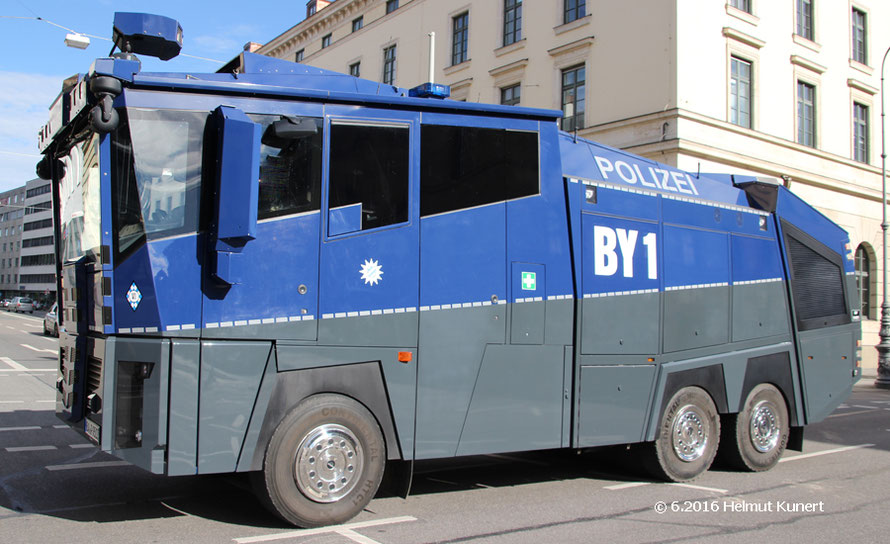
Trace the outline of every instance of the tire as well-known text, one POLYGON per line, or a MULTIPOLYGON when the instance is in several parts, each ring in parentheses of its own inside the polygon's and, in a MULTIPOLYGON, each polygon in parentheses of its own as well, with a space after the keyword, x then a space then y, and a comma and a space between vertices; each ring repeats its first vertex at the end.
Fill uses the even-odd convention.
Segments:
POLYGON ((706 391, 698 387, 686 387, 674 393, 666 406, 659 423, 659 435, 644 453, 644 465, 652 475, 660 479, 678 482, 688 481, 697 477, 710 467, 717 452, 720 436, 720 419, 714 402, 706 391))
POLYGON ((304 400, 283 419, 274 432, 265 453, 262 478, 256 478, 257 492, 262 502, 285 521, 300 527, 313 527, 343 523, 356 515, 366 506, 376 493, 382 480, 386 457, 385 443, 380 428, 372 414, 362 405, 351 398, 332 394, 320 394, 304 400))
POLYGON ((721 451, 721 459, 733 467, 742 470, 757 472, 769 470, 775 466, 784 453, 788 440, 790 428, 788 409, 784 397, 774 385, 763 383, 753 388, 747 397, 741 411, 727 419, 721 451))

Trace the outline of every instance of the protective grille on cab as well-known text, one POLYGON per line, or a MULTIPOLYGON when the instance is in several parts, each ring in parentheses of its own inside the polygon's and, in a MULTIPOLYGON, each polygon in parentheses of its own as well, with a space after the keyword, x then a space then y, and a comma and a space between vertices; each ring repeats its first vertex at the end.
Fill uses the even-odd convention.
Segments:
MULTIPOLYGON (((793 237, 788 237, 788 246, 792 268, 792 282, 797 316, 800 321, 838 316, 846 316, 842 274, 840 267, 793 237)), ((813 323, 803 328, 820 328, 813 323)))

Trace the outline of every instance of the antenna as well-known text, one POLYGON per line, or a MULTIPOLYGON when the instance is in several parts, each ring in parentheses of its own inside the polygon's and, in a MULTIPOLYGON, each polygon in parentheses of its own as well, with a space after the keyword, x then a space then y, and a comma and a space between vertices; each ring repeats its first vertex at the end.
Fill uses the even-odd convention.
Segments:
POLYGON ((430 37, 429 50, 429 72, 428 83, 434 83, 435 71, 435 32, 431 32, 427 35, 430 37))

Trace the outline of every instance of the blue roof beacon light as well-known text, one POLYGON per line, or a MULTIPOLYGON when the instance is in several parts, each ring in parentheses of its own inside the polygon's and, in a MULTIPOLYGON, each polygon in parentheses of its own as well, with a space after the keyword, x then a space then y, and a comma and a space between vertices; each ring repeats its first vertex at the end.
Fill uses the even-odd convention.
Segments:
POLYGON ((409 90, 409 96, 411 97, 444 99, 450 97, 450 87, 447 85, 432 83, 425 83, 409 90))
POLYGON ((181 25, 174 19, 157 15, 142 13, 116 12, 114 16, 113 29, 113 40, 116 47, 126 54, 130 53, 141 54, 158 58, 165 61, 175 57, 181 52, 183 34, 181 25))

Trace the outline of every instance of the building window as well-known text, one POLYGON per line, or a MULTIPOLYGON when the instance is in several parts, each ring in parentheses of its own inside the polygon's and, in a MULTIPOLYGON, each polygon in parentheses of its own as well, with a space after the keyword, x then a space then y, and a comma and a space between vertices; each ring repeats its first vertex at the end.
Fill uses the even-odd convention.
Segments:
POLYGON ((519 105, 520 101, 520 91, 521 87, 520 84, 516 84, 507 87, 501 88, 501 94, 500 103, 503 105, 519 105))
POLYGON ((463 13, 453 17, 453 32, 452 55, 452 65, 461 64, 467 60, 468 48, 468 13, 463 13))
POLYGON ((586 0, 564 0, 564 23, 568 23, 585 16, 586 14, 586 0))
POLYGON ((582 65, 562 70, 562 88, 561 101, 563 116, 561 123, 562 130, 571 131, 577 130, 583 128, 584 124, 585 94, 585 67, 582 65))
POLYGON ((862 11, 854 8, 852 11, 852 59, 862 64, 867 64, 868 60, 867 55, 867 42, 866 19, 866 14, 862 11))
POLYGON ((322 37, 321 49, 322 48, 323 49, 329 47, 331 43, 332 34, 328 34, 322 37))
POLYGON ((504 36, 503 45, 506 46, 521 40, 522 3, 522 0, 505 0, 504 5, 504 36))
POLYGON ((360 16, 352 21, 352 32, 355 32, 359 30, 363 27, 363 16, 360 16))
POLYGON ((730 5, 735 8, 748 13, 751 13, 751 0, 731 0, 730 5))
POLYGON ((349 74, 355 77, 360 77, 360 62, 357 62, 350 65, 349 66, 349 74))
POLYGON ((869 107, 855 102, 853 105, 853 134, 854 160, 865 163, 869 163, 869 107))
POLYGON ((295 62, 302 62, 304 55, 304 50, 302 49, 298 51, 297 52, 295 56, 295 62))
POLYGON ((399 8, 399 4, 398 0, 387 0, 386 5, 386 14, 392 13, 394 11, 399 8))
POLYGON ((382 82, 389 85, 394 85, 396 70, 396 46, 394 45, 384 49, 383 73, 382 82))
POLYGON ((856 287, 861 310, 861 316, 867 319, 871 318, 870 294, 871 296, 870 273, 871 262, 864 244, 860 244, 856 249, 854 261, 856 287))
POLYGON ((752 63, 732 56, 731 61, 730 100, 730 122, 734 124, 748 128, 752 128, 752 63))
POLYGON ((816 147, 816 90, 815 86, 798 80, 797 87, 797 143, 811 147, 816 147))
POLYGON ((797 0, 797 16, 796 33, 799 35, 809 40, 814 40, 813 25, 813 0, 797 0))

